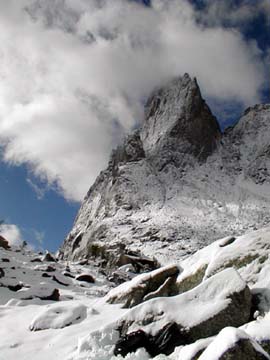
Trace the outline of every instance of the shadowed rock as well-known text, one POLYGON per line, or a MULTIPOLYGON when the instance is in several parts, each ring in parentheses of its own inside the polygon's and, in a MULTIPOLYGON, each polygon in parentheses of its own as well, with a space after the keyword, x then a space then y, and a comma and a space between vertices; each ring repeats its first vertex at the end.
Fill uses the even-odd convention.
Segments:
POLYGON ((89 274, 81 274, 77 276, 74 278, 78 281, 90 283, 95 283, 95 280, 93 276, 89 274))
POLYGON ((51 253, 47 252, 46 253, 43 258, 42 260, 44 261, 51 262, 56 262, 56 259, 55 258, 51 253))
POLYGON ((8 242, 4 237, 0 235, 0 248, 2 248, 6 250, 10 249, 9 243, 8 242))

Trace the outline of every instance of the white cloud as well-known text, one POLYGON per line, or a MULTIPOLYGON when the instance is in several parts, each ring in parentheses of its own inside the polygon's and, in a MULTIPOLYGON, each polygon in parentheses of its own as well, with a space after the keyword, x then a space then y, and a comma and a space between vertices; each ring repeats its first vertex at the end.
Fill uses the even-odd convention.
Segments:
POLYGON ((42 200, 44 198, 46 191, 46 187, 43 187, 38 184, 33 180, 31 178, 27 178, 26 181, 28 184, 36 194, 38 200, 42 200))
POLYGON ((42 248, 43 246, 45 236, 45 232, 44 231, 40 231, 33 229, 32 231, 36 241, 38 245, 38 246, 42 248))
POLYGON ((233 99, 249 105, 259 100, 259 92, 264 80, 264 69, 256 43, 246 43, 239 32, 230 29, 201 27, 196 21, 196 12, 186 0, 153 0, 153 8, 149 9, 124 0, 49 0, 45 1, 23 0, 0 0, 0 139, 6 145, 5 160, 15 164, 28 163, 36 175, 52 184, 56 183, 66 198, 80 201, 99 172, 106 164, 111 148, 117 144, 122 135, 139 123, 143 116, 142 100, 158 85, 169 78, 187 72, 197 77, 204 95, 226 101, 233 99), (27 5, 28 13, 24 10, 27 5))
POLYGON ((238 1, 232 0, 203 0, 202 2, 204 5, 203 11, 199 11, 197 15, 200 19, 204 21, 207 25, 212 26, 216 26, 224 24, 228 26, 233 26, 240 27, 248 25, 252 21, 259 15, 264 14, 266 18, 270 21, 270 5, 269 0, 259 0, 261 1, 245 0, 238 1))
POLYGON ((0 233, 9 243, 9 245, 14 246, 18 246, 22 244, 23 242, 23 238, 20 230, 17 225, 11 224, 4 224, 0 226, 0 233))

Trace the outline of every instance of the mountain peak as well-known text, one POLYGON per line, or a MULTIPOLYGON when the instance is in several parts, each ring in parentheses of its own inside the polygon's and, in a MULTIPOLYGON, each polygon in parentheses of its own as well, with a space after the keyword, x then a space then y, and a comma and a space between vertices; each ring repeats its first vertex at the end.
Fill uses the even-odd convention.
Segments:
POLYGON ((141 133, 141 137, 146 154, 151 157, 160 157, 161 153, 163 158, 166 152, 168 156, 173 153, 174 159, 176 152, 180 157, 187 153, 204 160, 212 153, 221 134, 219 125, 216 119, 207 105, 201 95, 200 89, 195 78, 192 79, 187 73, 184 76, 175 78, 170 81, 166 85, 155 90, 149 98, 145 107, 145 117, 143 127, 141 133))

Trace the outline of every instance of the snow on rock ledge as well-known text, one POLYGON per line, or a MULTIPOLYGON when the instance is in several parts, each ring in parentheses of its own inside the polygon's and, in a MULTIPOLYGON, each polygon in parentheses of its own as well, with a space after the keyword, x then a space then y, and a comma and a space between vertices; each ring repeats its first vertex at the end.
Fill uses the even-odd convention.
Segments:
POLYGON ((270 359, 270 357, 263 349, 259 344, 250 337, 243 331, 232 327, 228 327, 223 329, 215 339, 202 354, 199 358, 199 360, 231 360, 229 359, 238 360, 252 360, 257 359, 259 360, 270 359))

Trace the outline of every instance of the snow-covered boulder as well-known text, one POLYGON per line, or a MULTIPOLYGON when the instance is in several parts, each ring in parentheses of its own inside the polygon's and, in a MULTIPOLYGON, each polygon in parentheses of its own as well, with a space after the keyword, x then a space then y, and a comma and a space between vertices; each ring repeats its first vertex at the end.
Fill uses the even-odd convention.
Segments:
POLYGON ((35 331, 49 329, 57 329, 66 327, 79 322, 85 319, 87 315, 87 309, 85 305, 69 302, 65 302, 61 304, 54 304, 46 306, 45 310, 44 310, 34 318, 29 327, 31 331, 35 331))
POLYGON ((229 268, 213 276, 195 288, 185 293, 173 297, 159 298, 153 299, 146 302, 135 307, 126 313, 119 321, 120 340, 116 345, 116 354, 125 354, 128 346, 129 334, 140 331, 140 335, 143 339, 141 332, 144 332, 148 340, 143 342, 147 344, 147 350, 152 355, 156 355, 159 353, 169 354, 177 346, 191 343, 201 338, 213 336, 226 326, 233 326, 237 327, 244 324, 249 321, 251 306, 251 294, 249 289, 235 269, 229 268))
POLYGON ((175 284, 176 278, 179 273, 179 268, 175 265, 170 265, 145 274, 138 275, 130 281, 122 284, 115 288, 110 291, 106 298, 107 302, 112 304, 117 303, 123 303, 123 307, 130 308, 140 303, 153 297, 176 295, 175 284))
POLYGON ((254 359, 263 360, 270 359, 270 357, 263 349, 260 345, 243 331, 232 327, 228 327, 223 329, 214 340, 201 355, 198 360, 256 360, 254 359))
POLYGON ((219 240, 204 248, 198 251, 193 255, 180 263, 183 270, 179 275, 177 281, 177 285, 179 293, 192 289, 204 280, 216 273, 226 268, 232 267, 236 268, 247 283, 255 284, 258 280, 265 284, 269 282, 267 272, 261 273, 262 268, 270 267, 270 226, 257 231, 253 231, 245 235, 238 237, 229 237, 219 240))

